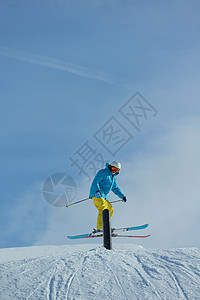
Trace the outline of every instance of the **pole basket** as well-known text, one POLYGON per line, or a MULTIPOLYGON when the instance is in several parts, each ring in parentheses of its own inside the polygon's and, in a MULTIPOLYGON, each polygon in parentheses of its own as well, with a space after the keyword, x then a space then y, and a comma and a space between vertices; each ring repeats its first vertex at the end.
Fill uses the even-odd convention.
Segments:
POLYGON ((105 210, 104 209, 102 213, 103 219, 103 246, 107 249, 111 250, 112 248, 112 240, 111 235, 110 220, 109 211, 110 210, 106 209, 105 210))

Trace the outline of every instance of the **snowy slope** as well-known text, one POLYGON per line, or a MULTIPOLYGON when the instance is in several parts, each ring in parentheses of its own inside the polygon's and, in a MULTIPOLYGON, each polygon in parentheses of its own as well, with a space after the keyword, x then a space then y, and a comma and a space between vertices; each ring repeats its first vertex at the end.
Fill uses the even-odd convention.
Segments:
POLYGON ((5 249, 0 249, 0 300, 31 299, 62 299, 66 299, 70 300, 75 299, 87 300, 110 299, 142 299, 140 300, 149 299, 183 299, 200 300, 200 248, 160 250, 143 249, 143 247, 126 244, 113 244, 113 250, 107 250, 102 247, 89 244, 91 245, 61 246, 49 246, 5 249))

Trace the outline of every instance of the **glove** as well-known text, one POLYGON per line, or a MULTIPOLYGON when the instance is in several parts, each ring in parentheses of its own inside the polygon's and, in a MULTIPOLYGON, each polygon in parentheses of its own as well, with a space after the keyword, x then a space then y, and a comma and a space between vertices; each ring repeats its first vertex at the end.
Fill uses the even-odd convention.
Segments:
POLYGON ((95 194, 96 199, 97 198, 101 198, 101 194, 100 191, 97 191, 95 194))
POLYGON ((127 198, 125 197, 123 197, 122 201, 125 202, 127 202, 127 198))

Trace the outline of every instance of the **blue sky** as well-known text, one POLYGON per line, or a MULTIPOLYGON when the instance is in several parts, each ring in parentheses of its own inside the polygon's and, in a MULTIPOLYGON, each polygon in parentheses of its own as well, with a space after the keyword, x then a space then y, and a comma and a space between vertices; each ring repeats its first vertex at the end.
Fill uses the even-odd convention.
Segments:
MULTIPOLYGON (((142 243, 147 247, 182 247, 199 246, 197 237, 200 217, 199 191, 200 115, 199 93, 200 61, 200 40, 199 1, 72 1, 15 1, 7 0, 0 3, 0 99, 1 107, 0 116, 1 128, 0 135, 1 163, 0 176, 1 180, 0 247, 9 247, 46 244, 64 244, 72 242, 66 240, 66 235, 90 231, 96 224, 96 210, 91 202, 81 204, 67 209, 51 207, 42 197, 42 186, 47 177, 59 172, 63 172, 73 177, 77 185, 76 200, 88 197, 90 183, 84 174, 80 175, 76 167, 72 167, 69 157, 75 157, 75 153, 86 141, 103 156, 105 160, 120 160, 123 168, 117 182, 128 199, 127 205, 116 204, 112 223, 115 227, 149 222, 151 226, 152 238, 142 243), (118 121, 133 137, 114 156, 93 136, 111 118, 118 121), (142 120, 139 133, 120 113, 119 109, 138 91, 158 112, 155 116, 150 112, 146 120, 142 120)), ((111 200, 116 198, 112 195, 111 200)))

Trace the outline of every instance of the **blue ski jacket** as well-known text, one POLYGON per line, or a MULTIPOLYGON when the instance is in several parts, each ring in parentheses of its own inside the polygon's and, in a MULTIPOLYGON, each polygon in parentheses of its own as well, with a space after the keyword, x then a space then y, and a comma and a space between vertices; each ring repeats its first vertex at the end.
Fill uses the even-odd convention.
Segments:
POLYGON ((98 171, 91 185, 89 197, 91 198, 94 197, 96 192, 99 191, 104 199, 107 200, 108 197, 108 193, 111 191, 115 194, 120 198, 123 199, 125 196, 121 191, 116 182, 116 177, 119 173, 119 172, 113 175, 111 171, 110 171, 108 167, 111 164, 107 163, 106 162, 105 168, 98 171))

